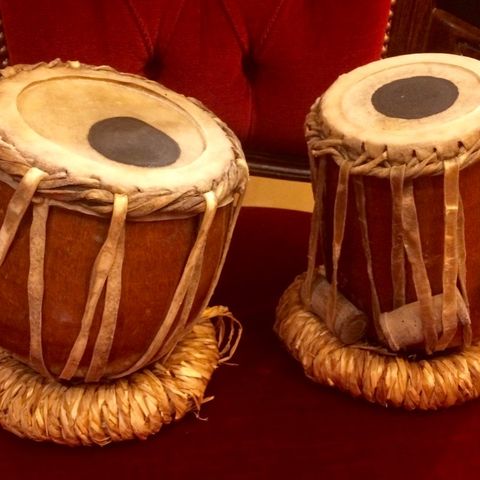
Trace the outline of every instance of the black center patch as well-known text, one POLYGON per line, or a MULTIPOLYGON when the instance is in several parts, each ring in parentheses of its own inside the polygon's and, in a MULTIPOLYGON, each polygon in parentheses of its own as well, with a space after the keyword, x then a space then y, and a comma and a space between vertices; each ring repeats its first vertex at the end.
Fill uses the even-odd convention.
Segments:
POLYGON ((371 98, 371 102, 376 110, 386 116, 394 118, 413 119, 417 119, 427 117, 441 112, 446 110, 455 102, 458 97, 459 93, 457 86, 452 82, 446 79, 432 76, 415 76, 396 80, 382 86, 375 91, 371 98))
POLYGON ((88 135, 88 141, 92 148, 109 159, 120 163, 144 167, 163 167, 174 163, 179 158, 181 151, 176 141, 163 132, 141 120, 131 117, 112 117, 97 122, 90 129, 88 135))

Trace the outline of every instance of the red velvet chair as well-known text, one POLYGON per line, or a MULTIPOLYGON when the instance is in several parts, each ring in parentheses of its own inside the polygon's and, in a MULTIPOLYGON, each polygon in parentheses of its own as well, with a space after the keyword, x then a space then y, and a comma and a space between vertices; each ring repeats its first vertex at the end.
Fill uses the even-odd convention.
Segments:
MULTIPOLYGON (((305 270, 309 214, 271 209, 247 208, 242 212, 225 269, 213 303, 228 305, 245 326, 244 338, 236 358, 239 366, 219 369, 209 389, 217 398, 201 410, 207 423, 191 416, 144 442, 135 442, 90 449, 72 449, 22 440, 0 430, 0 455, 3 478, 191 478, 329 478, 462 478, 480 464, 475 455, 468 452, 479 443, 474 428, 479 425, 478 404, 472 403, 460 408, 434 414, 410 413, 379 408, 311 383, 283 349, 272 332, 276 302, 295 276, 305 270)), ((143 74, 185 94, 199 98, 235 130, 244 145, 253 172, 280 177, 307 179, 302 123, 309 106, 339 74, 380 57, 391 0, 111 0, 0 0, 4 34, 0 36, 0 62, 31 63, 60 57, 95 64, 108 64, 120 70, 143 74)))

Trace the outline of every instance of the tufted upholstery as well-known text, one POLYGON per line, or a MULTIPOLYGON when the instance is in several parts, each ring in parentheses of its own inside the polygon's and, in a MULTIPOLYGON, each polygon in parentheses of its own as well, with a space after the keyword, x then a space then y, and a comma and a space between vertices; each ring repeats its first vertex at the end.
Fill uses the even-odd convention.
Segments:
POLYGON ((161 82, 171 88, 200 99, 236 131, 247 151, 278 156, 305 156, 302 126, 306 111, 313 101, 339 74, 380 57, 390 0, 124 0, 0 0, 0 8, 11 63, 32 63, 56 58, 74 59, 93 64, 108 64, 121 70, 145 75, 161 82))

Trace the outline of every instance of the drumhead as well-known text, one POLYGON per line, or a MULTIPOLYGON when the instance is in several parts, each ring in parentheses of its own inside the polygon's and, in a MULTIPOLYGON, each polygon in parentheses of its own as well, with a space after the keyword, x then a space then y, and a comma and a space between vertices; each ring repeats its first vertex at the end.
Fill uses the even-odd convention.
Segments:
POLYGON ((114 192, 163 191, 188 191, 193 187, 201 192, 207 191, 227 174, 234 157, 232 141, 221 122, 199 104, 156 83, 134 75, 122 74, 106 67, 88 67, 75 62, 64 63, 56 62, 4 71, 4 77, 0 82, 0 137, 32 165, 50 173, 65 171, 74 178, 97 178, 103 187, 114 192))
POLYGON ((468 148, 480 138, 480 62, 471 58, 447 54, 413 54, 381 60, 356 69, 340 77, 325 93, 320 104, 320 120, 329 137, 339 137, 358 153, 366 151, 374 157, 387 150, 390 158, 406 161, 414 155, 421 159, 435 151, 442 157, 449 157, 458 154, 460 144, 468 148))

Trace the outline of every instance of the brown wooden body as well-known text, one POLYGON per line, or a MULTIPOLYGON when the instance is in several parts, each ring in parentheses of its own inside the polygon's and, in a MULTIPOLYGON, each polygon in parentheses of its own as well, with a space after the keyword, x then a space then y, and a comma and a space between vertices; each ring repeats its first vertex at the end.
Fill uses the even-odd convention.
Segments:
MULTIPOLYGON (((392 204, 389 180, 364 176, 367 219, 374 277, 382 312, 393 310, 393 290, 391 277, 392 219, 392 204)), ((442 293, 443 249, 444 230, 443 195, 443 175, 420 177, 414 181, 414 191, 424 258, 433 295, 442 293)), ((465 224, 467 287, 474 340, 480 338, 480 214, 480 196, 479 192, 480 178, 480 164, 476 163, 460 172, 460 188, 465 214, 465 224)), ((338 288, 356 307, 368 314, 372 319, 371 295, 357 209, 355 203, 353 183, 350 179, 350 189, 345 232, 339 264, 338 281, 338 288)), ((331 278, 332 233, 333 215, 338 173, 338 166, 329 158, 327 172, 325 207, 325 261, 328 279, 331 278)), ((410 268, 406 261, 406 303, 414 302, 416 298, 410 268)), ((451 346, 459 345, 461 340, 459 331, 451 346)), ((370 322, 369 335, 375 339, 375 333, 372 322, 370 322)))
MULTIPOLYGON (((146 350, 165 316, 195 240, 201 215, 181 219, 141 222, 127 221, 125 255, 123 269, 122 292, 114 341, 105 375, 114 375, 132 365, 146 350)), ((48 218, 45 265, 45 287, 42 336, 46 367, 57 376, 64 366, 80 328, 80 322, 84 311, 93 263, 107 235, 109 220, 60 208, 53 207, 48 218)), ((29 364, 29 312, 27 290, 29 263, 30 227, 32 216, 30 207, 21 224, 14 242, 0 271, 0 345, 25 363, 29 364)), ((218 210, 208 237, 201 279, 190 318, 196 317, 207 294, 220 261, 225 242, 232 206, 228 205, 218 210)), ((101 319, 103 308, 103 297, 98 305, 87 348, 76 376, 82 377, 88 367, 101 319)), ((0 182, 0 224, 2 224, 7 204, 14 190, 0 182)))

